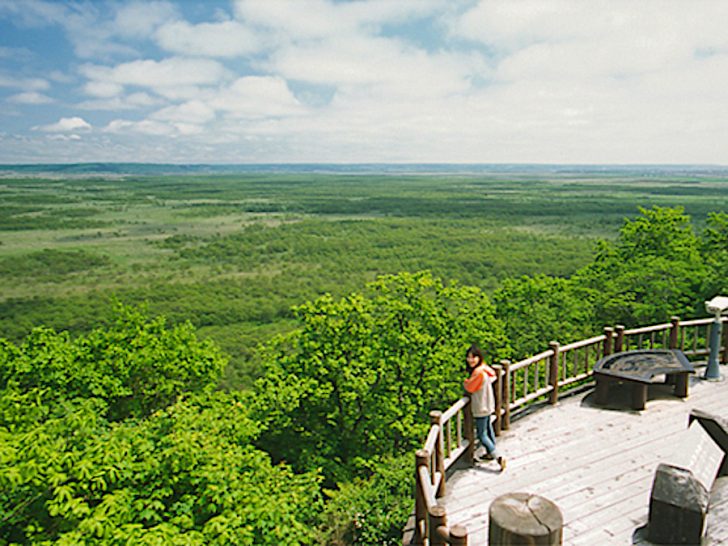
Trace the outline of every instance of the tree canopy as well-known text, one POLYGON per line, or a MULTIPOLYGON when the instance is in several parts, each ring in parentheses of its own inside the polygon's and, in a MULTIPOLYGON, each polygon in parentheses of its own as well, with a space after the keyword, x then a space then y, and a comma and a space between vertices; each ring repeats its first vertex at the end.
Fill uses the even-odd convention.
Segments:
POLYGON ((470 343, 477 342, 493 362, 509 354, 503 329, 487 296, 476 288, 444 283, 427 272, 385 276, 368 285, 365 292, 354 293, 337 301, 327 295, 295 308, 301 327, 288 335, 275 338, 266 346, 260 360, 266 371, 255 387, 259 419, 264 423, 263 444, 280 458, 300 469, 321 468, 329 481, 344 481, 358 474, 358 467, 369 458, 400 452, 413 447, 420 440, 428 422, 428 411, 448 404, 461 395, 464 354, 470 343))
POLYGON ((69 544, 312 544, 321 498, 318 473, 295 473, 288 465, 273 465, 268 454, 253 446, 261 427, 249 414, 249 404, 243 394, 213 392, 225 361, 213 344, 198 340, 189 325, 166 327, 163 318, 149 319, 139 310, 119 307, 116 323, 75 339, 48 329, 35 329, 19 347, 5 341, 0 346, 0 543, 69 544))

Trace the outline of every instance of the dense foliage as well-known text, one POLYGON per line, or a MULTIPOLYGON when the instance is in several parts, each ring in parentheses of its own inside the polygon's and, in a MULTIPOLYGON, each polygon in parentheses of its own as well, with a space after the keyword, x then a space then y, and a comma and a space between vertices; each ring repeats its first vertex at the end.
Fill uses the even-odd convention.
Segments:
POLYGON ((43 181, 9 180, 3 187, 0 263, 2 279, 0 361, 0 544, 395 544, 412 504, 412 450, 422 442, 431 409, 443 409, 460 395, 464 349, 476 340, 492 362, 539 353, 551 339, 565 343, 598 333, 605 324, 638 325, 701 315, 703 300, 728 290, 728 218, 726 202, 724 181, 506 180, 472 177, 441 179, 405 177, 396 184, 386 177, 288 177, 96 180, 43 181), (144 308, 108 304, 110 294, 126 304, 144 301, 157 315, 151 319, 144 308), (48 232, 54 236, 41 245, 30 243, 48 232))
POLYGON ((329 497, 324 510, 322 522, 321 542, 333 546, 340 546, 353 544, 391 546, 399 546, 402 542, 402 529, 413 509, 413 466, 411 453, 371 459, 368 463, 370 470, 366 476, 343 483, 336 489, 325 491, 329 497))
POLYGON ((115 544, 314 544, 314 524, 320 501, 317 473, 293 473, 287 465, 272 465, 269 455, 253 446, 261 428, 250 416, 244 396, 213 392, 225 360, 211 343, 198 341, 189 325, 166 328, 162 319, 148 319, 138 310, 121 308, 116 323, 76 339, 45 329, 36 329, 20 347, 3 341, 0 352, 0 543, 115 544))
POLYGON ((384 277, 369 285, 366 294, 355 293, 340 300, 325 296, 295 309, 302 326, 290 334, 275 339, 269 343, 262 357, 267 373, 255 386, 260 420, 266 425, 261 444, 299 469, 322 468, 328 482, 341 482, 360 474, 360 466, 371 458, 412 450, 426 431, 429 411, 449 404, 461 394, 465 349, 473 342, 479 343, 492 359, 507 355, 508 350, 503 330, 487 297, 477 288, 445 284, 428 273, 404 274, 384 277))
POLYGON ((682 208, 653 207, 649 209, 640 208, 641 216, 625 221, 615 241, 599 241, 592 262, 577 270, 571 277, 563 279, 540 275, 506 280, 494 295, 499 318, 504 320, 508 337, 517 355, 523 357, 545 349, 549 339, 566 342, 598 333, 603 326, 621 324, 630 327, 668 321, 671 316, 693 317, 704 314, 703 302, 717 294, 728 292, 728 215, 721 213, 710 214, 703 232, 697 232, 682 208))

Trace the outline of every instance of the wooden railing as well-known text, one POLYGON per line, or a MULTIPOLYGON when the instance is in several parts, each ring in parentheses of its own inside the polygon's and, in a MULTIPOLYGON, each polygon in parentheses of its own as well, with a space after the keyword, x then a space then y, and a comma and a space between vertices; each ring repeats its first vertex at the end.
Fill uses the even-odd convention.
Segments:
POLYGON ((467 544, 467 530, 462 526, 448 527, 445 508, 436 501, 446 493, 446 471, 463 456, 472 465, 475 444, 474 425, 469 397, 463 397, 444 412, 434 411, 430 413, 431 427, 423 448, 416 452, 414 544, 442 545, 446 544, 461 545, 467 544))
MULTIPOLYGON (((602 335, 564 345, 552 341, 547 350, 515 363, 503 359, 496 369, 498 378, 494 386, 496 401, 494 429, 497 436, 510 427, 511 413, 546 398, 552 404, 556 404, 561 393, 587 383, 591 378, 594 365, 599 359, 610 354, 629 350, 662 348, 681 349, 688 358, 709 355, 710 330, 715 322, 713 318, 682 321, 676 316, 668 323, 630 329, 623 326, 605 327, 602 335)), ((437 501, 447 492, 447 472, 460 460, 472 466, 475 446, 474 424, 469 396, 460 399, 444 412, 434 411, 430 412, 431 427, 423 447, 416 452, 415 493, 415 511, 411 533, 405 533, 405 544, 442 545, 466 545, 468 540, 467 529, 461 525, 448 526, 446 508, 437 501)), ((728 328, 723 327, 720 361, 728 363, 728 328)), ((728 317, 722 317, 721 322, 728 323, 728 317)))

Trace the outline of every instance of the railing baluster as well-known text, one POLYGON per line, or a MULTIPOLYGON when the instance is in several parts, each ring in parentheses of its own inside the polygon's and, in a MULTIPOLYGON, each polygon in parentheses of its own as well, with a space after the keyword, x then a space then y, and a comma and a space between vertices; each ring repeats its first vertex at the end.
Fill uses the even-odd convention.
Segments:
POLYGON ((553 353, 549 360, 549 382, 552 389, 550 397, 550 404, 556 404, 558 400, 558 389, 559 385, 558 378, 559 377, 558 370, 558 365, 560 358, 560 344, 555 341, 551 341, 549 346, 553 353))
POLYGON ((452 421, 448 420, 446 424, 446 432, 447 432, 446 436, 445 457, 449 457, 452 452, 452 421))
POLYGON ((502 360, 501 363, 504 369, 504 382, 503 391, 505 395, 503 403, 504 405, 504 418, 502 426, 502 429, 508 430, 510 427, 510 402, 512 398, 511 391, 511 385, 510 362, 509 360, 502 360))
POLYGON ((442 496, 446 493, 445 476, 444 445, 444 436, 442 428, 442 412, 435 410, 430 412, 431 424, 439 426, 439 432, 435 443, 433 473, 433 485, 434 483, 434 477, 438 472, 440 475, 440 480, 437 492, 438 496, 442 496))

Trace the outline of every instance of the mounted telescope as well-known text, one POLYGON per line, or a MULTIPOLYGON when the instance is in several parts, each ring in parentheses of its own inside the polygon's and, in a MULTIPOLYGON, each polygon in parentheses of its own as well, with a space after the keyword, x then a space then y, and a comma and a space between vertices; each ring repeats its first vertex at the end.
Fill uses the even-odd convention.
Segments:
POLYGON ((721 316, 728 311, 728 297, 724 296, 716 296, 710 300, 705 302, 706 310, 714 315, 714 320, 711 326, 710 333, 710 353, 705 373, 703 378, 709 380, 718 381, 722 380, 719 367, 720 340, 722 327, 721 316))

